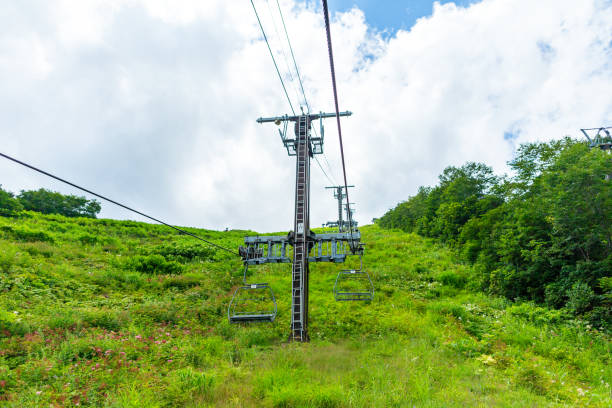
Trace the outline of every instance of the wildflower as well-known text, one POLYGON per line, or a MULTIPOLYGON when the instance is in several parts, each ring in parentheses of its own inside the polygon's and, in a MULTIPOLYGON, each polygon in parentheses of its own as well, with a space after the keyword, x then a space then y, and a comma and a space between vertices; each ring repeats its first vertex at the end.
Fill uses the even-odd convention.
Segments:
POLYGON ((135 338, 139 340, 143 339, 142 338, 142 336, 140 335, 136 335, 135 338))
POLYGON ((105 351, 106 356, 107 355, 110 355, 112 352, 113 351, 109 349, 105 351))
POLYGON ((173 360, 172 359, 168 359, 167 361, 168 363, 172 363, 173 360))
POLYGON ((577 394, 580 396, 584 396, 587 391, 582 389, 583 388, 577 388, 577 394))
POLYGON ((43 391, 36 391, 36 395, 40 395, 42 392, 43 391))

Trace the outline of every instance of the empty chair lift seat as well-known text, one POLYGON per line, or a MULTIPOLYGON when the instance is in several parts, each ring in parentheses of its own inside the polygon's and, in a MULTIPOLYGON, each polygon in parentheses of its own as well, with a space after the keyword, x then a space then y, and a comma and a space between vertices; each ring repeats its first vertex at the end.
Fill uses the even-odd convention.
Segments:
POLYGON ((361 270, 344 270, 340 271, 336 279, 334 287, 334 296, 336 301, 369 301, 373 300, 374 290, 373 284, 368 273, 360 269, 361 270))
POLYGON ((266 283, 256 283, 250 284, 246 283, 246 274, 248 267, 245 263, 244 274, 244 285, 236 289, 228 307, 228 319, 230 323, 263 321, 261 322, 273 322, 277 314, 277 305, 274 294, 270 286, 266 283))

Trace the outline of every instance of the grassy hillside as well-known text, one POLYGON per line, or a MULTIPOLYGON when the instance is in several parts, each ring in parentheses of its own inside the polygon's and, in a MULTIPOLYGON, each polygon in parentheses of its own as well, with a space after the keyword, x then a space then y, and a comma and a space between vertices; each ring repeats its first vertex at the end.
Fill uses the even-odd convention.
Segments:
MULTIPOLYGON (((0 218, 0 407, 94 406, 120 407, 211 406, 327 407, 580 406, 609 407, 612 403, 612 362, 610 339, 595 329, 560 312, 486 296, 471 288, 472 267, 456 263, 448 251, 416 235, 369 226, 360 229, 367 246, 364 264, 372 276, 377 292, 370 304, 333 301, 332 288, 338 270, 346 266, 329 264, 311 265, 311 344, 288 344, 290 292, 290 265, 261 266, 254 269, 253 281, 271 283, 280 306, 277 321, 246 326, 227 324, 226 309, 234 287, 242 282, 240 260, 208 248, 165 227, 133 222, 68 218, 27 213, 21 218, 0 218)), ((191 230, 233 249, 241 243, 244 231, 219 232, 191 230)), ((356 266, 359 259, 352 259, 348 266, 356 266)))

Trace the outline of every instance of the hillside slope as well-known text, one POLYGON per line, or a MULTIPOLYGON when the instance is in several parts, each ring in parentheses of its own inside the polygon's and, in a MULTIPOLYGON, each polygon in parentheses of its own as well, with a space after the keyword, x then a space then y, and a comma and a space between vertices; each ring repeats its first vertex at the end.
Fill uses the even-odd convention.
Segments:
MULTIPOLYGON (((288 344, 290 265, 264 265, 254 269, 253 281, 270 283, 278 299, 279 313, 274 324, 229 325, 225 314, 234 287, 242 282, 240 259, 212 250, 163 226, 109 220, 77 219, 26 213, 20 218, 0 218, 0 407, 99 406, 115 407, 218 406, 330 407, 577 406, 609 407, 612 403, 612 363, 610 339, 580 321, 570 320, 559 312, 487 296, 470 289, 471 267, 455 263, 448 251, 416 235, 369 226, 360 229, 367 245, 364 264, 371 275, 377 292, 372 303, 335 302, 331 293, 338 269, 359 265, 355 258, 346 265, 311 264, 311 344, 288 344)), ((218 232, 189 229, 232 249, 241 243, 245 231, 218 232)))

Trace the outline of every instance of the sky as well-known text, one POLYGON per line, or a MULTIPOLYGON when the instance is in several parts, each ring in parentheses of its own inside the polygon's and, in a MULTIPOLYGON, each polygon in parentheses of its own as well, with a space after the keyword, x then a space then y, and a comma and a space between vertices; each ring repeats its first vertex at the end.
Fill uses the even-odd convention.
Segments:
MULTIPOLYGON (((363 11, 366 23, 374 29, 386 36, 395 34, 399 30, 409 30, 416 22, 418 18, 426 17, 432 14, 433 8, 433 1, 427 0, 339 0, 327 2, 332 11, 341 12, 345 12, 355 7, 363 11)), ((459 6, 467 6, 480 0, 443 0, 438 3, 443 4, 452 2, 459 6)))
MULTIPOLYGON (((31 0, 5 2, 0 10, 0 151, 175 225, 286 232, 292 225, 296 159, 287 155, 274 124, 257 124, 255 118, 291 112, 249 1, 153 0, 31 0)), ((487 162, 499 174, 509 171, 506 164, 521 143, 581 136, 579 128, 612 125, 612 6, 611 0, 486 0, 471 2, 329 0, 340 109, 353 111, 352 117, 341 119, 348 183, 357 186, 349 192, 357 220, 364 225, 415 193, 420 185, 434 185, 443 168, 471 161, 487 162)), ((321 7, 319 1, 279 0, 309 103, 313 110, 331 112, 334 107, 321 7)), ((342 181, 338 136, 333 119, 325 122, 325 156, 318 159, 331 180, 312 162, 311 226, 336 219, 337 203, 325 186, 342 181)), ((303 104, 275 0, 254 0, 293 105, 303 104)), ((11 191, 42 188, 78 195, 82 193, 3 159, 0 163, 0 185, 11 191)), ((100 217, 142 220, 137 216, 105 202, 100 217)))

